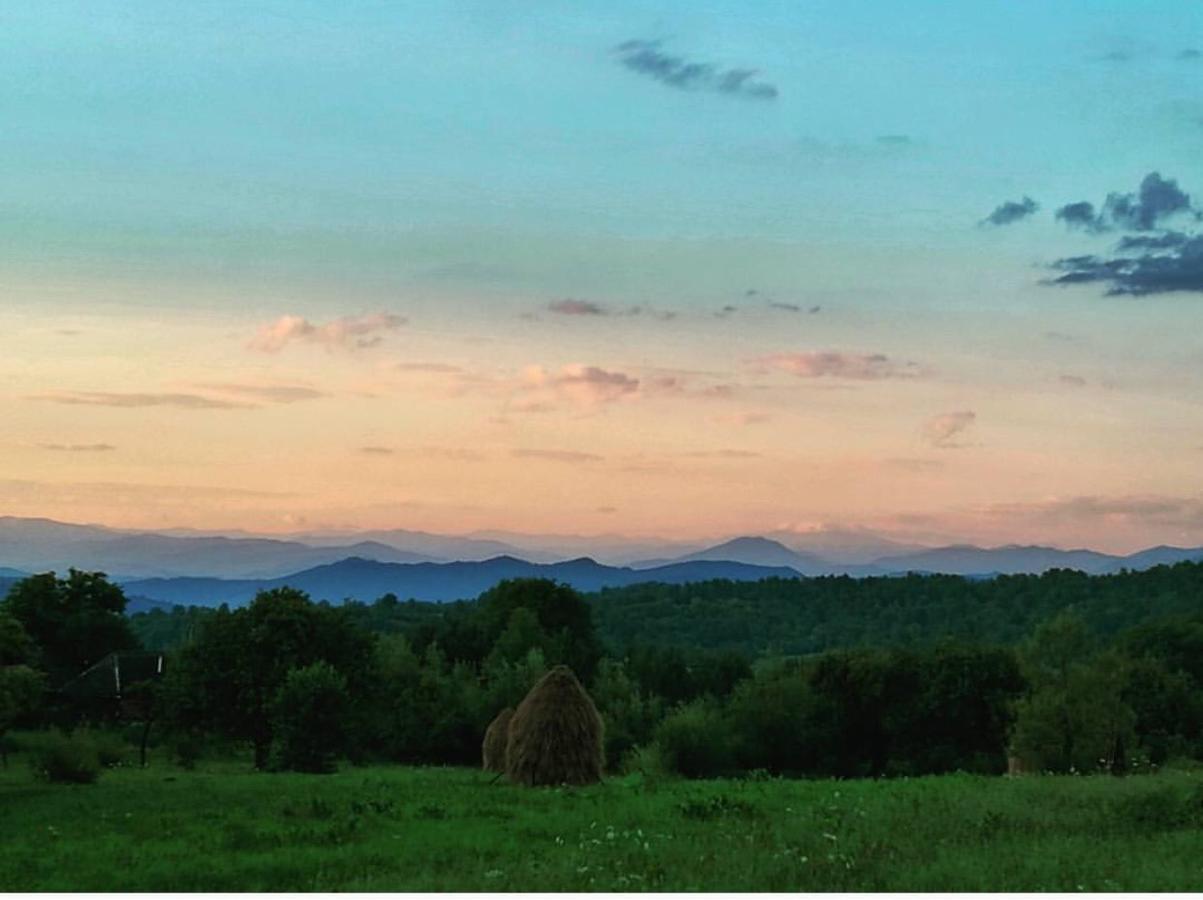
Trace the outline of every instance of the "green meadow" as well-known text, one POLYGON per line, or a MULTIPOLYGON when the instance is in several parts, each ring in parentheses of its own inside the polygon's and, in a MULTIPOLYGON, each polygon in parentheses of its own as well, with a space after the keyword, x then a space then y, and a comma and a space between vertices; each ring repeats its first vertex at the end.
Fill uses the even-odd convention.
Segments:
POLYGON ((111 768, 93 785, 56 785, 35 781, 19 755, 0 774, 0 889, 8 891, 640 891, 738 890, 753 891, 1195 891, 1203 889, 1203 775, 1187 771, 1133 777, 1027 776, 1015 778, 955 775, 873 781, 751 779, 692 781, 628 775, 586 789, 525 789, 497 782, 476 769, 432 767, 346 767, 332 776, 250 772, 244 763, 206 763, 192 771, 165 765, 111 768))

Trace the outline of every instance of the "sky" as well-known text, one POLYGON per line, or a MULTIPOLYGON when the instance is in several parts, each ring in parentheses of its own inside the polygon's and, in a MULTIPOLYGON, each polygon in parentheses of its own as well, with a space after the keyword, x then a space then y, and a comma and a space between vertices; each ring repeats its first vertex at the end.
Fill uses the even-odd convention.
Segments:
POLYGON ((0 513, 141 528, 184 527, 276 533, 335 528, 651 535, 686 540, 783 530, 866 528, 921 542, 1038 543, 1126 552, 1155 544, 1203 545, 1203 7, 1194 2, 726 2, 221 2, 0 0, 0 513))

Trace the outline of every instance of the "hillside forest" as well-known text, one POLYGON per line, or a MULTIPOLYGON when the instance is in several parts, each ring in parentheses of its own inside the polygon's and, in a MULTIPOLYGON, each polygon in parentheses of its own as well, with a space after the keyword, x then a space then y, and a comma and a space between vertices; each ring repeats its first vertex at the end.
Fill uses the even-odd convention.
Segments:
POLYGON ((370 602, 316 603, 290 587, 262 592, 245 608, 154 610, 126 617, 124 593, 99 572, 42 573, 15 583, 0 608, 0 747, 34 733, 59 733, 58 754, 96 754, 95 739, 107 728, 137 729, 150 752, 187 764, 206 754, 239 755, 261 770, 333 771, 337 766, 384 762, 478 765, 484 728, 500 709, 515 705, 549 666, 568 664, 587 687, 604 719, 606 761, 610 771, 667 771, 690 777, 764 773, 805 777, 882 777, 962 771, 1149 772, 1174 761, 1203 759, 1203 563, 1100 576, 1060 570, 1040 576, 770 579, 759 582, 712 581, 678 586, 647 584, 586 595, 542 578, 503 581, 473 600, 447 604, 418 603, 387 595, 370 602), (147 677, 112 690, 103 665, 114 653, 132 673, 139 657, 160 660, 147 677))

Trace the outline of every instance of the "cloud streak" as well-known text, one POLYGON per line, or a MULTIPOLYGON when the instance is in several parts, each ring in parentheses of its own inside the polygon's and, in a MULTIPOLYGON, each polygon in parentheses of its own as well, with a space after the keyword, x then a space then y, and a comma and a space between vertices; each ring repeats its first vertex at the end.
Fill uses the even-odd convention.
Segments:
POLYGON ((402 316, 390 313, 378 313, 370 315, 355 317, 343 317, 324 324, 316 324, 301 316, 285 315, 263 326, 247 346, 259 352, 276 353, 293 343, 307 343, 320 345, 332 350, 346 350, 363 349, 377 345, 383 339, 383 335, 406 324, 407 320, 402 316))
POLYGON ((606 310, 598 304, 593 302, 569 298, 552 301, 547 307, 549 311, 557 314, 573 316, 597 316, 606 315, 606 310))
POLYGON ((951 449, 963 446, 956 439, 974 425, 977 417, 975 412, 968 410, 963 410, 941 414, 930 419, 923 425, 923 434, 925 439, 934 446, 943 449, 951 449))
POLYGON ((510 451, 513 457, 523 459, 535 459, 575 464, 602 461, 603 457, 593 453, 564 450, 532 449, 521 448, 510 451))
POLYGON ((723 69, 713 63, 692 61, 686 58, 665 53, 661 48, 662 42, 636 39, 623 42, 613 50, 621 65, 631 71, 677 90, 715 93, 752 101, 771 101, 777 99, 779 92, 775 85, 756 80, 757 70, 748 68, 733 68, 723 69))
POLYGON ((42 449, 57 452, 82 453, 107 452, 115 451, 117 449, 114 445, 105 443, 77 444, 43 443, 38 446, 42 449))
POLYGON ((256 405, 240 401, 229 400, 191 393, 166 393, 76 392, 59 392, 34 396, 34 399, 66 405, 99 406, 121 408, 170 407, 186 409, 253 409, 256 405))
POLYGON ((306 386, 290 385, 269 385, 265 386, 242 384, 217 383, 219 384, 203 384, 197 386, 210 390, 228 393, 277 404, 288 404, 327 397, 326 393, 306 386))
POLYGON ((1171 242, 1168 250, 1147 252, 1139 255, 1107 257, 1091 255, 1064 258, 1052 263, 1051 268, 1062 273, 1044 283, 1062 286, 1098 283, 1107 285, 1106 294, 1112 296, 1141 296, 1178 292, 1203 292, 1203 234, 1192 237, 1179 235, 1171 242))
POLYGON ((884 354, 861 354, 831 351, 816 352, 779 353, 757 358, 751 361, 753 365, 783 372, 805 379, 829 378, 847 380, 881 380, 895 378, 912 378, 918 376, 918 367, 914 363, 897 361, 884 354))
POLYGON ((1147 495, 1107 496, 1085 495, 1028 503, 997 504, 989 509, 992 514, 1007 517, 1031 517, 1042 521, 1075 523, 1097 521, 1128 524, 1155 525, 1183 528, 1203 528, 1203 499, 1147 495))

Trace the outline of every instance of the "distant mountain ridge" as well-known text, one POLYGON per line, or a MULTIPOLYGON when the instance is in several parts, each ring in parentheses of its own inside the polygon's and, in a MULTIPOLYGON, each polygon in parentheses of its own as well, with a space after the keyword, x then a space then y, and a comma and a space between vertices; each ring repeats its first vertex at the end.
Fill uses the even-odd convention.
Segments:
POLYGON ((649 568, 675 563, 702 561, 726 561, 769 566, 787 566, 802 574, 826 574, 833 570, 832 564, 816 555, 791 549, 778 541, 762 537, 737 537, 720 544, 674 558, 639 561, 631 564, 635 568, 649 568))
POLYGON ((506 555, 483 561, 444 563, 395 564, 352 558, 273 579, 161 578, 126 581, 123 586, 127 593, 166 604, 216 606, 225 603, 235 606, 249 602, 259 590, 288 586, 305 591, 315 600, 341 601, 354 598, 368 603, 390 592, 399 598, 441 602, 474 598, 503 579, 525 577, 551 578, 587 592, 651 581, 678 584, 714 579, 759 580, 772 577, 797 578, 799 573, 789 568, 757 566, 721 561, 702 561, 679 563, 646 570, 607 566, 588 558, 540 565, 506 555))
POLYGON ((1163 563, 1203 559, 1203 548, 1156 546, 1128 555, 1114 555, 1086 549, 1066 550, 1041 546, 981 547, 965 544, 929 548, 903 543, 865 529, 778 530, 764 535, 738 536, 710 546, 654 539, 623 538, 619 535, 539 535, 483 531, 460 536, 399 529, 358 532, 317 532, 265 537, 241 532, 229 535, 179 529, 164 531, 136 531, 31 518, 0 517, 0 567, 23 573, 76 568, 103 571, 123 582, 147 579, 210 578, 225 580, 272 580, 355 557, 383 563, 412 564, 484 563, 507 557, 531 565, 569 564, 586 557, 603 566, 644 571, 679 564, 716 562, 789 569, 804 576, 845 575, 859 577, 920 572, 957 574, 975 577, 1043 572, 1053 568, 1071 568, 1094 574, 1143 569, 1163 563))

